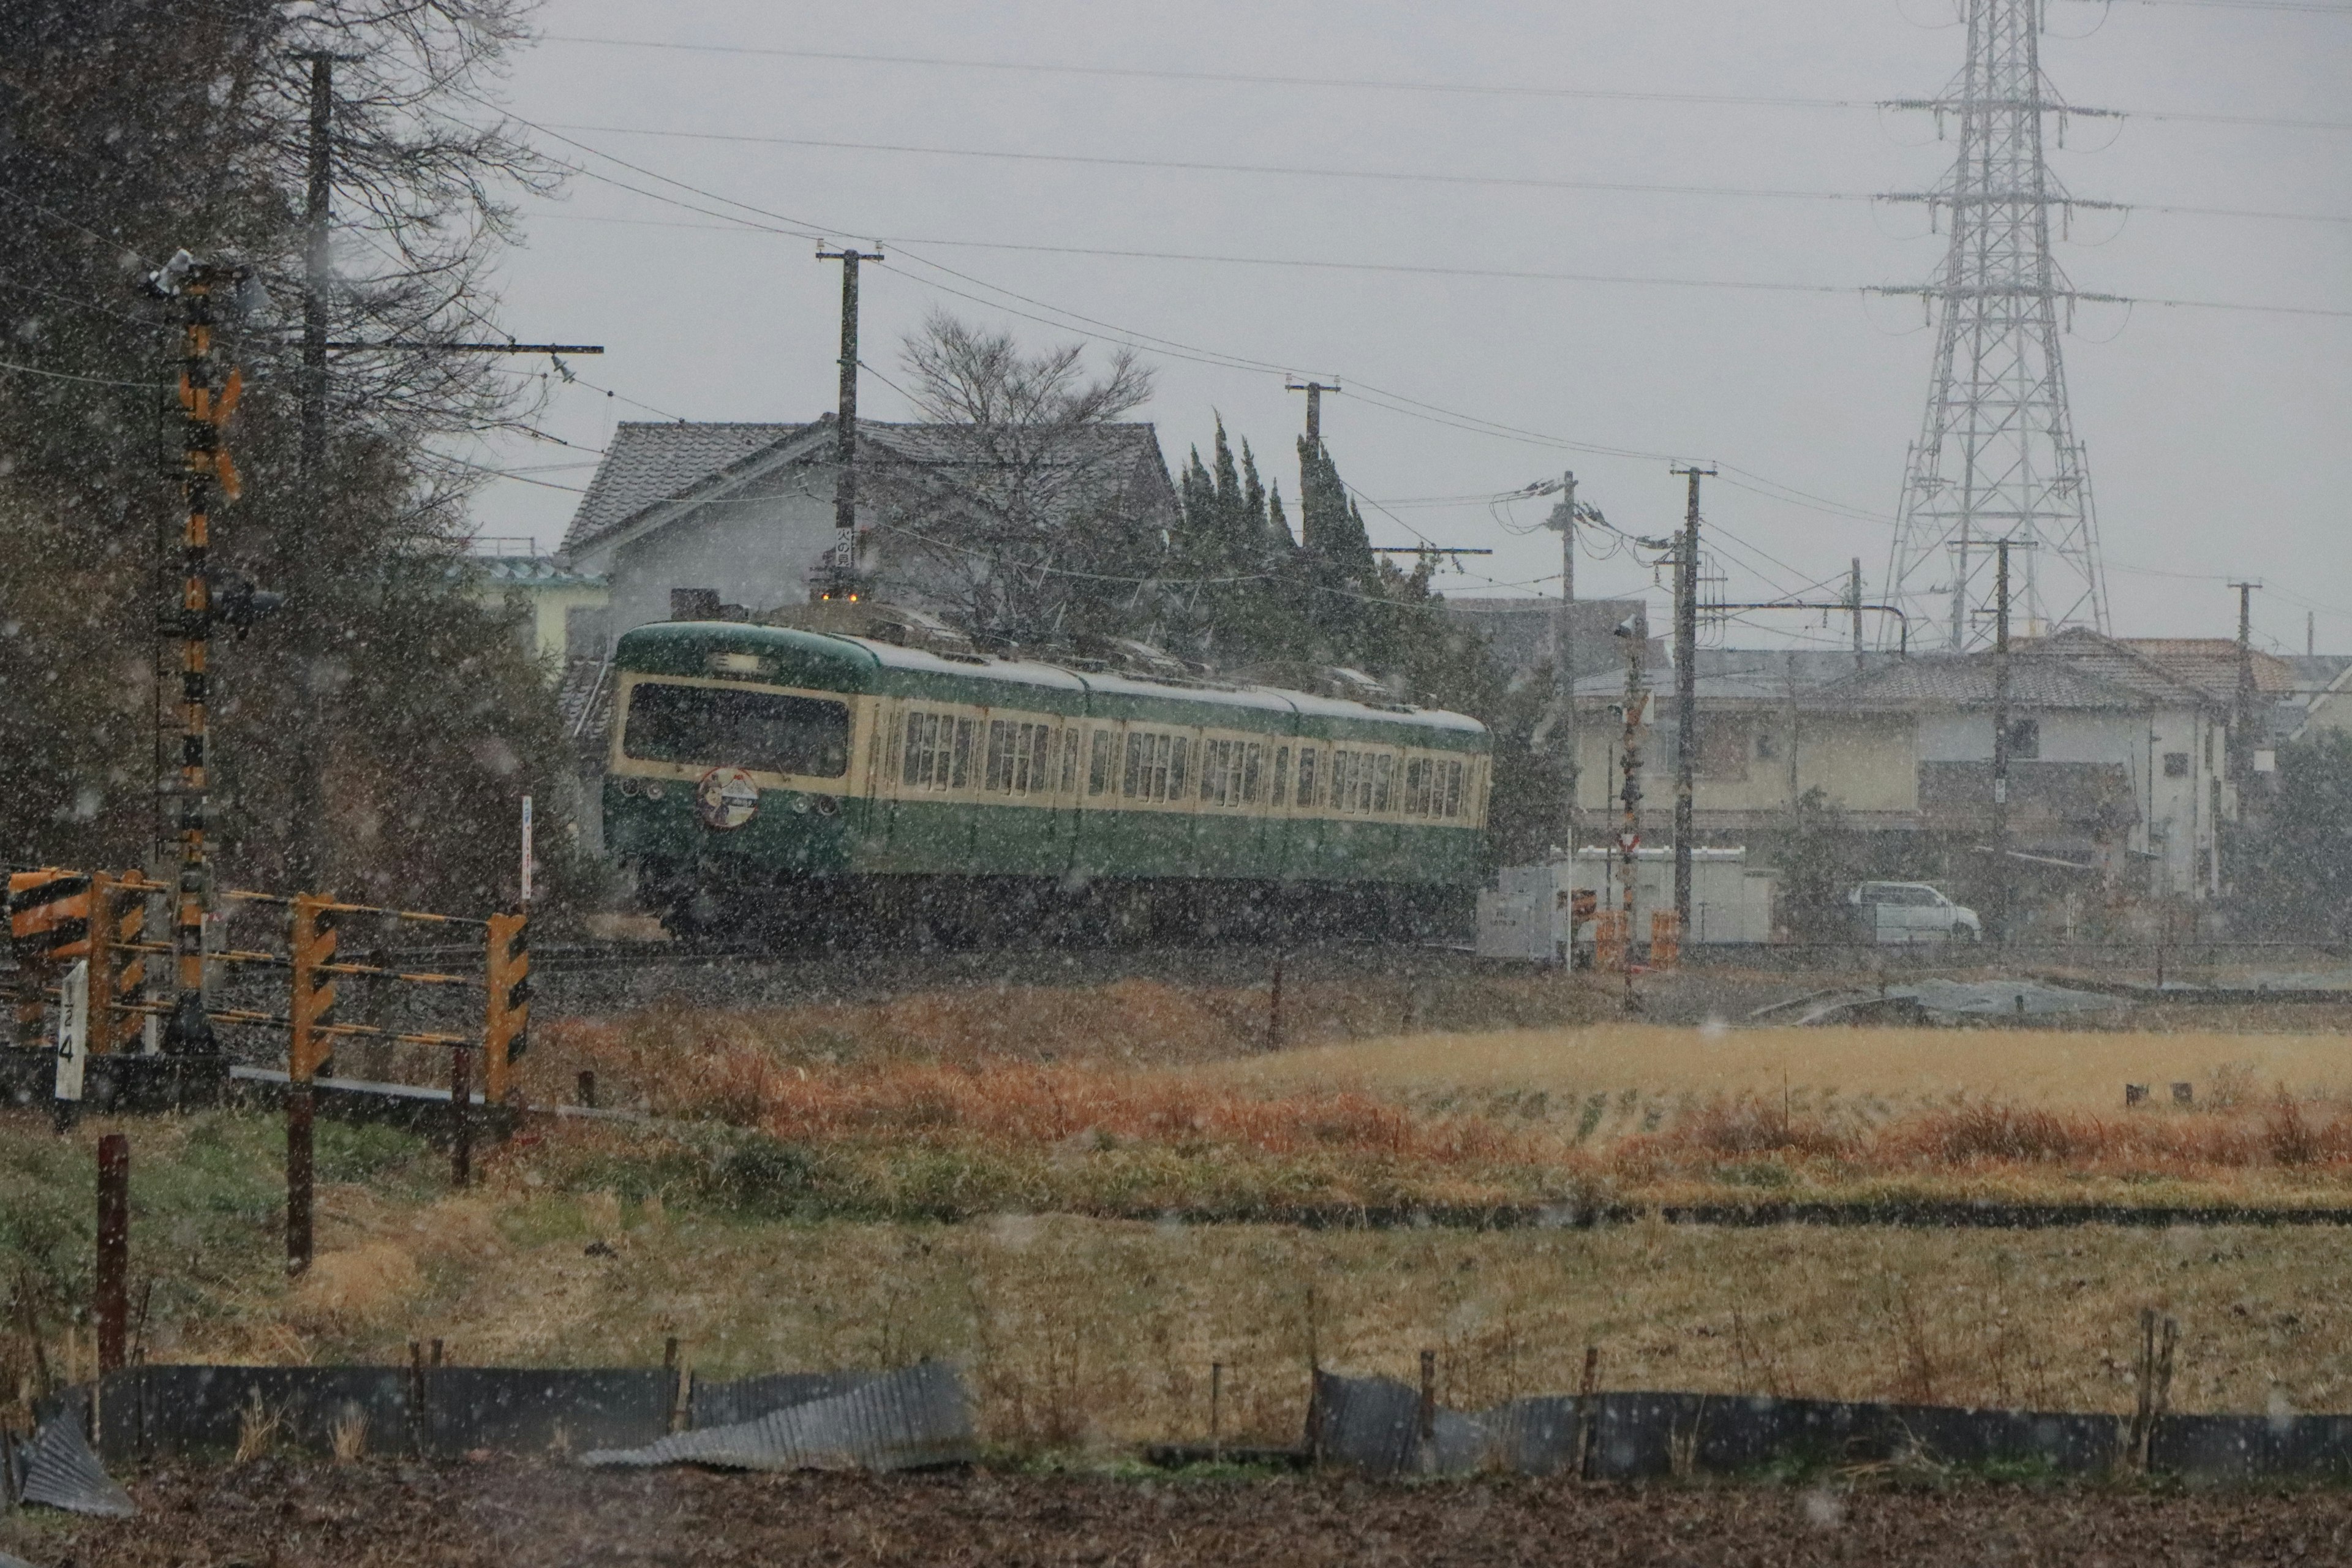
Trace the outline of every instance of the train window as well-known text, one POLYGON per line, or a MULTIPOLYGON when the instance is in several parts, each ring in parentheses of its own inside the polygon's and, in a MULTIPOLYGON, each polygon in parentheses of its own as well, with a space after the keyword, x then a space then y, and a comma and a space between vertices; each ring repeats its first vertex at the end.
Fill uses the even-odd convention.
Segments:
POLYGON ((1130 798, 1159 801, 1181 799, 1187 787, 1189 738, 1169 734, 1130 731, 1128 735, 1122 793, 1130 798))
POLYGON ((905 718, 901 781, 906 785, 928 786, 932 783, 940 720, 939 715, 910 711, 905 718))
POLYGON ((1371 808, 1375 813, 1385 813, 1391 809, 1391 785, 1397 759, 1393 755, 1385 752, 1377 754, 1371 759, 1374 786, 1371 808))
POLYGON ((1253 804, 1259 798, 1264 749, 1261 743, 1205 740, 1200 743, 1200 796, 1203 801, 1221 805, 1253 804))
POLYGON ((1099 730, 1093 732, 1088 764, 1087 793, 1090 796, 1099 796, 1109 787, 1115 736, 1110 731, 1099 730))
POLYGON ((1459 761, 1450 761, 1444 763, 1443 798, 1438 814, 1447 817, 1458 817, 1463 816, 1465 794, 1465 764, 1459 761))
POLYGON ((1296 804, 1303 808, 1319 805, 1318 784, 1318 770, 1319 748, 1309 746, 1299 748, 1296 804))
POLYGON ((1288 773, 1291 749, 1287 746, 1276 747, 1275 752, 1270 800, 1273 805, 1279 806, 1288 803, 1288 773))
POLYGON ((976 723, 972 719, 960 718, 955 721, 950 787, 960 789, 966 786, 974 745, 976 723))
POLYGON ((1016 721, 995 720, 989 722, 984 767, 984 788, 990 792, 1022 795, 1051 792, 1052 780, 1054 730, 1050 724, 1016 721))
POLYGON ((709 766, 737 766, 761 772, 816 777, 842 777, 847 771, 850 743, 849 710, 844 702, 773 692, 645 681, 633 689, 624 732, 625 754, 637 760, 709 766))
POLYGON ((1423 816, 1431 815, 1431 774, 1434 764, 1427 760, 1408 758, 1404 766, 1402 811, 1406 816, 1423 816))
POLYGON ((1335 748, 1331 755, 1330 804, 1334 810, 1345 812, 1357 809, 1354 798, 1360 771, 1362 754, 1349 750, 1335 748))
POLYGON ((1075 795, 1076 792, 1076 770, 1083 731, 1076 726, 1064 731, 1061 751, 1061 774, 1059 782, 1059 792, 1066 795, 1075 795))

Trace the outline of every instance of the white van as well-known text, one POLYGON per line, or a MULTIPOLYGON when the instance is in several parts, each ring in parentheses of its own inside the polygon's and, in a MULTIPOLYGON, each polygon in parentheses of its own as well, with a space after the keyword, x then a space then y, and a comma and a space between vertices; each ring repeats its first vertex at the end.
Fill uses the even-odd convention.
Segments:
POLYGON ((1980 921, 1975 910, 1957 904, 1930 884, 1875 881, 1861 883, 1849 892, 1848 903, 1854 907, 1858 928, 1877 943, 1905 943, 1955 941, 1973 942, 1981 939, 1980 921))

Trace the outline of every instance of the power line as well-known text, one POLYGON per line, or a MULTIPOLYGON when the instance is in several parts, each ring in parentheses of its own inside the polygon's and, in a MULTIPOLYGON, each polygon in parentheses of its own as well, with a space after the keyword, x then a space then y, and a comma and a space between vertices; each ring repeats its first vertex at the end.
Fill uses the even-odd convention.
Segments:
POLYGON ((73 383, 158 391, 162 390, 166 384, 160 382, 136 382, 54 371, 37 366, 9 362, 0 362, 0 371, 73 383))
MULTIPOLYGON (((1864 204, 1895 199, 1881 194, 1780 188, 1701 185, 1217 162, 857 142, 831 139, 663 130, 625 126, 561 124, 561 130, 663 139, 858 152, 972 160, 1421 184, 1744 199, 1790 200, 1864 204)), ((2166 205, 2117 203, 2102 205, 2115 209, 2170 215, 2341 224, 2352 223, 2352 215, 2313 214, 2166 205)))
MULTIPOLYGON (((1658 91, 1382 79, 1295 76, 974 59, 945 57, 716 45, 550 34, 541 36, 542 42, 680 52, 1052 75, 1309 89, 1392 91, 1525 99, 1759 107, 1816 110, 1876 110, 1884 106, 1876 100, 1777 95, 1682 93, 1658 91)), ((2336 132, 2352 130, 2352 123, 2220 116, 2168 111, 2122 111, 2131 118, 2156 121, 2256 124, 2276 128, 2336 132)), ((2336 10, 2287 0, 2210 0, 2210 4, 2296 10, 2336 10)), ((2191 4, 2196 0, 2140 0, 2144 3, 2191 4)))

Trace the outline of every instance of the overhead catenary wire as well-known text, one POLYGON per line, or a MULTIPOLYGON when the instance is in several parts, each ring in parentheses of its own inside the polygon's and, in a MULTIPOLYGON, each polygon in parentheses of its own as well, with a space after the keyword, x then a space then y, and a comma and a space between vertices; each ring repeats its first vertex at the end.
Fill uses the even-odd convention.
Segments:
MULTIPOLYGON (((853 230, 835 226, 818 226, 709 192, 559 135, 560 139, 583 152, 727 207, 758 215, 769 223, 749 223, 736 213, 718 211, 615 180, 582 166, 580 172, 656 201, 749 227, 772 227, 804 239, 853 230)), ((1462 414, 1360 382, 1366 401, 1393 413, 1493 436, 1570 450, 1606 452, 1612 455, 1674 458, 1678 454, 1652 453, 1574 441, 1549 433, 1530 431, 1462 414)), ((1098 330, 1083 334, 1124 342, 1159 353, 1180 353, 1224 368, 1274 369, 1268 362, 1199 349, 1172 341, 1097 321, 1098 330)), ((910 246, 966 246, 992 248, 1017 248, 987 242, 922 239, 893 241, 899 253, 915 266, 968 281, 974 287, 1003 298, 978 301, 1005 310, 1004 298, 1027 299, 909 250, 910 246)), ((1834 515, 1877 522, 1886 521, 1883 515, 1798 490, 1745 469, 1736 470, 1760 483, 1750 487, 1780 503, 1811 507, 1834 515)), ((1045 322, 1068 331, 1076 314, 1040 301, 1029 301, 1055 319, 1045 322)), ((1441 275, 1496 270, 1423 268, 1392 268, 1378 264, 1352 264, 1382 270, 1410 270, 1441 275)), ((969 300, 975 297, 925 277, 919 284, 969 300)), ((1833 285, 1780 285, 1805 292, 1846 292, 1833 285)), ((1095 253, 1092 247, 1021 246, 1021 249, 1050 249, 1084 254, 1095 253)), ((1300 258, 1235 258, 1265 265, 1292 265, 1300 258)), ((1713 280, 1673 279, 1663 281, 1707 287, 1713 280)), ((2324 310, 2309 312, 2332 316, 2352 315, 2352 311, 2324 310)), ((2294 307, 2253 307, 2303 314, 2294 307)), ((2170 305, 2197 306, 2202 301, 2163 301, 2170 305)), ((1173 259, 1197 259, 1174 253, 1173 259)))
MULTIPOLYGON (((649 49, 723 56, 733 55, 940 68, 1342 90, 1366 90, 1524 99, 1756 107, 1814 110, 1877 110, 1885 106, 1875 100, 1750 94, 1685 93, 1652 89, 1581 88, 1545 85, 1311 76, 961 58, 950 57, 692 43, 547 33, 543 41, 581 46, 649 49)), ((2275 118, 2257 120, 2180 111, 2117 110, 2126 117, 2159 121, 2256 123, 2284 130, 2352 131, 2352 123, 2275 118)), ((2329 8, 2302 0, 2139 0, 2143 3, 2211 4, 2236 7, 2326 11, 2329 8)))
MULTIPOLYGON (((1853 204, 1915 199, 1888 194, 1790 188, 1715 185, 1258 163, 859 142, 838 139, 670 130, 645 127, 556 123, 551 129, 597 134, 987 161, 1366 182, 1723 199, 1784 200, 1853 204)), ((2104 208, 2171 215, 2352 225, 2352 215, 2285 212, 2147 203, 2101 203, 2104 208)))

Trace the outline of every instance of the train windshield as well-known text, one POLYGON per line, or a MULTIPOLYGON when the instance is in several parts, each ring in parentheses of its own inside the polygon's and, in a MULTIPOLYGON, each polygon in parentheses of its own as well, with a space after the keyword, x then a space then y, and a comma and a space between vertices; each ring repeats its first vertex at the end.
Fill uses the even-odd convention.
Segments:
POLYGON ((625 755, 638 760, 694 765, 735 766, 756 772, 830 778, 845 775, 849 753, 849 713, 843 702, 740 689, 646 682, 633 689, 624 734, 625 755))

